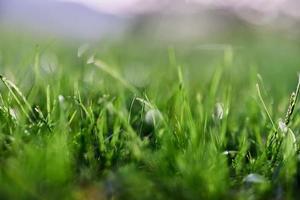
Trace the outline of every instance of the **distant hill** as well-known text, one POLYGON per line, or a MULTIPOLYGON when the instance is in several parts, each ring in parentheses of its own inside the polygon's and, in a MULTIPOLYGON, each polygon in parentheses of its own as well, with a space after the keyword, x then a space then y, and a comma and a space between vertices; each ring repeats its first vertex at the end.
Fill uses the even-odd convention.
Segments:
POLYGON ((0 0, 0 22, 1 26, 9 26, 20 31, 27 30, 31 32, 42 34, 48 33, 60 36, 76 39, 97 39, 107 35, 117 34, 121 32, 126 26, 128 19, 110 14, 104 13, 91 9, 80 4, 68 2, 60 2, 45 0, 41 1, 35 0, 0 0))
POLYGON ((300 6, 295 0, 288 0, 279 4, 270 4, 269 7, 258 7, 260 1, 256 0, 251 3, 250 1, 246 4, 234 4, 226 3, 206 4, 191 0, 187 1, 177 0, 157 0, 139 1, 135 6, 136 12, 132 11, 131 18, 120 15, 116 15, 105 13, 77 3, 65 2, 50 0, 0 0, 0 32, 7 27, 11 27, 16 32, 22 32, 26 30, 33 33, 44 34, 51 34, 69 39, 90 40, 100 39, 107 36, 111 37, 120 34, 127 38, 137 39, 139 37, 146 37, 150 40, 169 41, 189 41, 200 40, 208 36, 211 37, 221 35, 231 35, 233 30, 239 30, 243 32, 247 32, 256 31, 252 27, 266 28, 273 27, 277 29, 292 30, 299 28, 300 16, 297 11, 300 6))

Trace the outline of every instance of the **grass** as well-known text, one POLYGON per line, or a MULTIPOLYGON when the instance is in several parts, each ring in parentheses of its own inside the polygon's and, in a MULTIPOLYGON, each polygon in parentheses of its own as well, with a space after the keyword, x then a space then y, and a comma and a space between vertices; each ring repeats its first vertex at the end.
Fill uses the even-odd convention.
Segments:
MULTIPOLYGON (((267 51, 254 54, 262 49, 252 47, 253 51, 240 52, 230 47, 208 58, 205 53, 187 53, 186 49, 177 47, 167 48, 142 47, 128 43, 108 43, 97 46, 77 55, 77 47, 59 44, 46 44, 40 41, 37 48, 34 41, 22 39, 8 39, 1 48, 0 55, 1 84, 0 109, 0 193, 1 199, 260 199, 296 199, 300 187, 299 134, 300 117, 297 102, 298 93, 296 69, 292 63, 287 63, 287 70, 275 78, 272 66, 266 67, 264 63, 278 58, 270 56, 260 57, 268 54, 277 55, 278 50, 267 51), (255 56, 249 62, 249 55, 255 56)), ((285 46, 292 55, 283 55, 280 60, 283 65, 290 57, 298 63, 297 54, 293 55, 296 45, 286 41, 285 46)))

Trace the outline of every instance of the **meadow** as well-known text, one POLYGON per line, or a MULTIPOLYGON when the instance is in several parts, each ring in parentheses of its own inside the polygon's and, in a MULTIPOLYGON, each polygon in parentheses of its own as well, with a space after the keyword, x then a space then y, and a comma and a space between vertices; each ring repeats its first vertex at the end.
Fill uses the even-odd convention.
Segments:
POLYGON ((298 97, 299 46, 297 38, 288 38, 280 34, 268 34, 251 34, 232 40, 219 40, 223 45, 207 44, 202 41, 186 44, 160 45, 161 42, 130 38, 123 41, 103 41, 92 45, 66 44, 57 40, 43 40, 2 34, 0 40, 0 188, 0 199, 296 199, 300 184, 299 132, 300 122, 298 97))

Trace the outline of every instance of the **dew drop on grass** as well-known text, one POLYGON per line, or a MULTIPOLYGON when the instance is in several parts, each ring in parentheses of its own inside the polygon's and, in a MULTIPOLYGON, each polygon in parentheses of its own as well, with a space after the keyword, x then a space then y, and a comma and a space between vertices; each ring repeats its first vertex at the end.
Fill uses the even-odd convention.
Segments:
POLYGON ((237 154, 238 152, 237 151, 227 150, 225 151, 221 154, 226 155, 231 155, 232 156, 237 154))
POLYGON ((278 126, 281 132, 286 133, 287 133, 288 129, 286 125, 282 119, 279 119, 278 126))
POLYGON ((14 119, 16 120, 17 118, 17 114, 18 116, 16 109, 10 108, 9 111, 10 116, 14 119))
POLYGON ((58 98, 60 104, 63 104, 65 100, 64 96, 63 95, 59 95, 58 98))
POLYGON ((248 183, 262 183, 266 182, 266 179, 262 176, 258 174, 252 173, 248 175, 243 179, 243 182, 248 183))
POLYGON ((145 121, 147 125, 154 126, 160 123, 162 119, 162 115, 160 111, 157 109, 151 109, 148 111, 147 112, 145 116, 145 121))
POLYGON ((224 108, 222 103, 216 103, 214 110, 213 117, 214 120, 219 121, 217 120, 222 120, 223 118, 224 112, 224 108))

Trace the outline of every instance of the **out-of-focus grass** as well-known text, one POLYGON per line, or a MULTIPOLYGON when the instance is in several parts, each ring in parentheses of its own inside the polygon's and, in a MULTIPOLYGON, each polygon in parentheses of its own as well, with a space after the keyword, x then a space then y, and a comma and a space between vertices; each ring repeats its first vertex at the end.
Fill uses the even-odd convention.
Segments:
POLYGON ((78 56, 78 45, 66 45, 56 41, 44 42, 7 36, 1 37, 0 60, 0 72, 2 76, 0 106, 0 196, 4 199, 204 199, 283 199, 296 198, 299 187, 299 166, 298 151, 300 118, 297 104, 287 133, 283 124, 277 129, 279 118, 284 119, 289 103, 290 93, 296 89, 298 68, 300 61, 298 56, 299 48, 296 41, 279 36, 265 37, 249 36, 229 41, 219 41, 233 45, 223 45, 220 49, 208 48, 207 44, 175 44, 171 47, 156 45, 149 41, 138 44, 131 40, 115 43, 109 42, 89 47, 82 55, 78 56), (273 127, 265 109, 269 112, 276 126, 273 127), (256 83, 258 82, 261 98, 257 94, 256 83))

